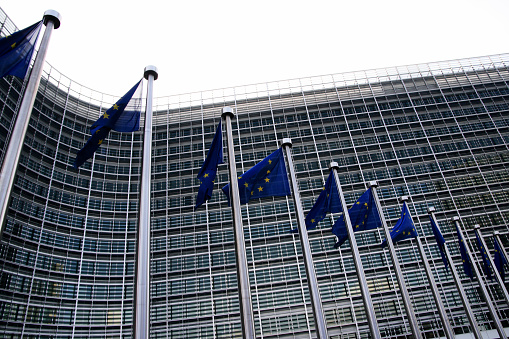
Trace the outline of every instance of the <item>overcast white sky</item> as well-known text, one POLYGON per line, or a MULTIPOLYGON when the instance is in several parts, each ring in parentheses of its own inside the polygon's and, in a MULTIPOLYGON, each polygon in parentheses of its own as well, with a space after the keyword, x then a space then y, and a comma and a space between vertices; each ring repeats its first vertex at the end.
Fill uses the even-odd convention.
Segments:
POLYGON ((508 52, 509 14, 509 0, 459 1, 454 0, 402 1, 340 1, 277 1, 171 1, 149 0, 135 1, 89 0, 85 1, 59 0, 4 0, 0 6, 20 29, 40 20, 47 9, 57 10, 62 16, 62 26, 53 33, 46 60, 66 76, 83 85, 105 93, 121 96, 143 75, 144 66, 151 65, 158 67, 159 77, 155 84, 154 93, 156 97, 241 85, 319 75, 495 54, 508 52))

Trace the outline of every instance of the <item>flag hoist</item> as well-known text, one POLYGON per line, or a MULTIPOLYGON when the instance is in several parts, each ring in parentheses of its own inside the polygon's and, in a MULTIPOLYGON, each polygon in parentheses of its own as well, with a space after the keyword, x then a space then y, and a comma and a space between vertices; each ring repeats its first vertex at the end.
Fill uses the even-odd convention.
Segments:
POLYGON ((150 202, 151 190, 151 171, 152 129, 153 97, 153 83, 158 77, 158 69, 154 66, 147 66, 144 71, 144 77, 148 80, 147 91, 146 111, 144 125, 141 181, 140 186, 139 206, 138 239, 136 281, 135 331, 135 339, 149 339, 149 327, 150 321, 149 316, 150 302, 149 298, 150 278, 150 216, 151 206, 150 202))
POLYGON ((26 88, 16 119, 11 135, 9 144, 6 150, 4 160, 0 174, 0 236, 4 229, 6 215, 15 175, 28 126, 37 92, 51 36, 53 30, 60 28, 60 21, 61 17, 59 13, 53 10, 49 10, 44 13, 43 21, 46 27, 26 88))
POLYGON ((450 267, 454 282, 459 294, 465 311, 470 324, 471 329, 474 335, 475 339, 483 339, 473 312, 470 306, 470 304, 466 295, 460 278, 453 261, 445 240, 442 235, 437 223, 436 218, 434 214, 435 208, 433 207, 428 207, 428 212, 434 235, 439 247, 441 253, 443 253, 443 258, 445 258, 444 264, 446 267, 450 267))
POLYGON ((495 325, 497 331, 500 338, 507 338, 502 324, 497 314, 494 306, 486 286, 482 280, 482 277, 478 269, 476 264, 472 260, 472 254, 463 235, 459 221, 461 219, 457 216, 453 216, 452 220, 456 227, 460 242, 464 244, 464 250, 467 256, 470 260, 471 265, 471 269, 473 269, 473 274, 471 278, 472 279, 474 275, 477 278, 481 291, 489 311, 492 319, 495 325))
MULTIPOLYGON (((376 188, 378 185, 376 181, 370 181, 368 184, 372 192, 384 231, 385 236, 388 249, 389 249, 391 258, 400 290, 404 305, 407 316, 413 335, 415 339, 421 339, 422 337, 413 308, 411 304, 409 295, 402 273, 393 243, 392 238, 387 225, 379 199, 377 195, 376 188)), ((394 230, 398 225, 398 224, 392 229, 394 230)))

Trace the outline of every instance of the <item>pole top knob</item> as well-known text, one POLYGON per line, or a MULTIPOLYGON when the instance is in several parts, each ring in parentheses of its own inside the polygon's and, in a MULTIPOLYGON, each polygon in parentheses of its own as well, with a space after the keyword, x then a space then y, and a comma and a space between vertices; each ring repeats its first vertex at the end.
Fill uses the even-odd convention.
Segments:
POLYGON ((333 161, 329 164, 329 168, 330 170, 334 169, 339 170, 339 164, 337 162, 333 161))
POLYGON ((404 202, 409 200, 409 197, 407 196, 402 196, 399 198, 400 202, 404 202))
POLYGON ((454 216, 450 219, 454 221, 459 221, 460 217, 459 219, 459 216, 454 216))
POLYGON ((157 67, 156 67, 152 65, 148 65, 150 66, 146 66, 144 70, 144 78, 148 80, 149 75, 153 75, 154 76, 154 80, 157 80, 158 78, 158 71, 157 67))
POLYGON ((475 224, 474 227, 474 229, 480 229, 481 228, 479 224, 475 224))
POLYGON ((431 206, 433 207, 429 207, 428 209, 428 213, 436 212, 435 211, 435 207, 431 206))
POLYGON ((282 148, 283 146, 287 146, 292 147, 292 143, 291 138, 283 138, 281 144, 282 148))
POLYGON ((54 29, 58 29, 60 27, 60 23, 61 17, 60 13, 54 10, 46 10, 43 16, 43 22, 46 26, 48 22, 51 21, 54 23, 54 29))
POLYGON ((377 181, 369 181, 368 184, 369 189, 370 187, 374 187, 374 188, 378 187, 378 185, 377 181))
POLYGON ((222 108, 222 117, 226 117, 228 114, 232 119, 235 115, 232 108, 230 106, 226 106, 222 108))
POLYGON ((496 236, 500 235, 500 232, 499 231, 495 231, 492 233, 496 236))

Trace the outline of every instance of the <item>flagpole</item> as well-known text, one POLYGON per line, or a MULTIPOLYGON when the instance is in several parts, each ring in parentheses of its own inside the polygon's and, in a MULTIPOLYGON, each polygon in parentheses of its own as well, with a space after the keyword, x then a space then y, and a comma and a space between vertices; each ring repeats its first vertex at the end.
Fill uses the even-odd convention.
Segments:
POLYGON ((503 256, 504 254, 505 259, 509 261, 505 248, 502 245, 502 243, 499 234, 500 234, 499 231, 494 231, 493 235, 496 239, 498 242, 499 246, 502 251, 503 256))
MULTIPOLYGON (((416 239, 422 262, 424 263, 426 273, 439 314, 442 323, 445 336, 449 339, 455 338, 455 334, 447 317, 445 309, 435 281, 426 255, 419 235, 416 239)), ((408 196, 403 196, 399 199, 402 202, 408 201, 408 196)), ((413 219, 409 210, 409 214, 411 221, 413 219)))
POLYGON ((147 66, 144 71, 144 77, 148 80, 146 108, 144 127, 142 166, 139 203, 138 242, 137 258, 136 281, 136 298, 135 321, 135 339, 149 339, 149 328, 150 320, 149 316, 150 304, 149 294, 150 286, 150 217, 151 211, 150 202, 151 190, 152 134, 152 123, 153 83, 158 77, 158 69, 154 66, 147 66))
POLYGON ((16 119, 11 135, 9 144, 5 153, 4 160, 0 174, 0 237, 5 227, 5 221, 8 209, 9 201, 13 186, 16 172, 30 118, 39 85, 42 72, 51 36, 53 30, 60 28, 60 21, 61 17, 59 13, 53 10, 47 10, 44 14, 43 19, 46 27, 26 88, 16 119))
POLYGON ((345 224, 356 269, 357 276, 361 290, 364 306, 372 338, 381 338, 372 301, 367 283, 359 251, 350 218, 345 198, 342 190, 337 171, 339 170, 339 166, 337 162, 330 162, 329 169, 333 171, 337 189, 341 202, 345 224))
POLYGON ((484 283, 482 282, 480 273, 476 265, 473 260, 473 257, 465 237, 463 235, 459 222, 459 217, 455 215, 452 219, 459 233, 465 244, 465 248, 468 255, 471 261, 471 265, 474 271, 474 273, 479 283, 480 288, 485 301, 500 338, 507 338, 505 331, 497 314, 494 306, 490 297, 487 289, 484 283))
MULTIPOLYGON (((463 287, 458 273, 455 266, 450 253, 447 247, 447 243, 444 243, 444 251, 452 273, 454 282, 459 293, 465 311, 470 324, 471 329, 474 335, 475 339, 483 339, 473 312, 471 308, 463 287)), ((428 207, 428 213, 434 221, 438 229, 439 227, 436 218, 434 214, 435 208, 433 207, 428 207)))
POLYGON ((373 195, 383 227, 388 247, 399 287, 408 319, 413 335, 415 339, 421 339, 422 337, 420 330, 418 326, 417 320, 410 301, 410 297, 405 283, 403 277, 402 273, 392 240, 382 209, 381 204, 377 195, 376 188, 378 185, 376 181, 371 181, 367 184, 372 190, 373 195))
POLYGON ((317 334, 317 338, 324 339, 328 338, 327 330, 320 296, 309 242, 308 235, 305 223, 305 219, 296 178, 291 152, 292 142, 290 138, 283 138, 281 146, 286 154, 290 175, 290 179, 293 193, 293 197, 297 220, 299 236, 302 249, 308 284, 311 300, 317 334))
POLYGON ((231 119, 235 116, 231 107, 223 107, 222 113, 222 117, 225 121, 225 127, 227 138, 227 145, 229 168, 231 206, 234 225, 235 248, 237 272, 238 288, 243 338, 248 339, 255 339, 254 319, 250 289, 245 241, 242 219, 236 166, 235 159, 233 137, 231 119))
MULTIPOLYGON (((509 294, 501 277, 497 269, 493 259, 489 254, 488 252, 487 252, 487 256, 489 260, 490 264, 493 269, 494 273, 502 291, 507 304, 509 305, 509 294)), ((481 228, 480 225, 476 224, 475 226, 474 224, 474 232, 476 232, 485 250, 487 251, 487 246, 482 236, 481 228)))

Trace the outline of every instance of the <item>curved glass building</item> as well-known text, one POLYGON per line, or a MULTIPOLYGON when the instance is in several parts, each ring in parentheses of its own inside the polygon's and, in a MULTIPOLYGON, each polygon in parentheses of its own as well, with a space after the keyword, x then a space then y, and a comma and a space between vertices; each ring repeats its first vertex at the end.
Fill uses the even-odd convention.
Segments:
MULTIPOLYGON (((450 272, 444 268, 426 211, 433 206, 481 330, 489 331, 495 327, 477 287, 486 283, 502 325, 509 328, 509 307, 496 281, 485 278, 472 281, 464 274, 451 216, 458 216, 477 265, 483 263, 474 241, 473 224, 480 224, 491 254, 493 250, 492 231, 499 231, 505 249, 509 244, 509 54, 491 56, 322 76, 155 98, 152 155, 150 302, 150 338, 241 338, 241 333, 231 210, 220 188, 228 182, 226 164, 220 166, 212 199, 195 212, 194 206, 199 184, 197 175, 213 137, 224 105, 234 107, 233 133, 238 172, 244 172, 279 147, 279 140, 292 138, 296 174, 305 212, 309 211, 322 188, 331 160, 340 163, 339 178, 349 206, 366 190, 368 181, 377 180, 379 197, 389 226, 393 226, 401 211, 400 195, 411 196, 408 204, 432 268, 449 319, 458 338, 468 338, 471 329, 450 272)), ((0 337, 11 338, 133 338, 136 271, 137 229, 143 131, 132 133, 113 133, 90 160, 78 170, 72 168, 73 158, 89 137, 88 127, 119 98, 81 86, 46 63, 20 159, 4 232, 0 240, 0 337)), ((256 334, 257 338, 315 338, 316 333, 298 235, 289 232, 297 223, 291 196, 251 201, 242 208, 256 334)), ((328 216, 309 236, 328 332, 331 338, 371 338, 349 244, 334 250, 335 238, 330 229, 338 215, 328 216)), ((355 234, 383 338, 410 338, 411 333, 387 248, 381 249, 382 229, 355 234)), ((420 329, 426 338, 438 338, 444 334, 415 240, 406 240, 395 245, 420 329)), ((10 136, 25 83, 8 75, 0 80, 0 164, 3 160, 10 136)), ((2 36, 17 29, 1 10, 2 36)))

